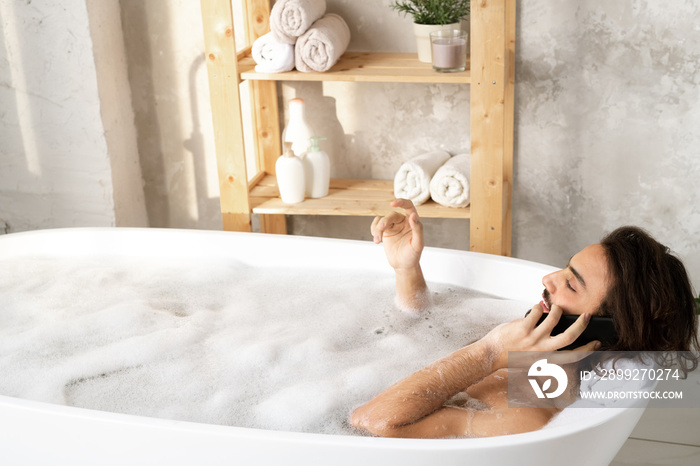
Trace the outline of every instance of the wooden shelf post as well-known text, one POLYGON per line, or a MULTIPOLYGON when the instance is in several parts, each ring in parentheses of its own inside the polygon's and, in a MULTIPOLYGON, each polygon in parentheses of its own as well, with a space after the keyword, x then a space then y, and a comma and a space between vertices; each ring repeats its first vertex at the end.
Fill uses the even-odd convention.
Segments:
POLYGON ((201 4, 204 32, 206 60, 208 72, 213 123, 220 191, 220 200, 224 230, 251 231, 251 222, 245 153, 243 124, 240 106, 239 78, 232 11, 230 1, 203 0, 201 4))
POLYGON ((515 0, 481 0, 471 4, 471 50, 472 82, 470 90, 471 110, 471 197, 472 215, 470 223, 470 248, 474 251, 503 255, 511 255, 511 232, 513 145, 514 87, 515 9, 515 0))
MULTIPOLYGON (((220 199, 224 230, 232 231, 251 231, 251 211, 246 163, 245 140, 241 110, 240 76, 236 49, 232 6, 230 0, 202 0, 201 2, 212 114, 220 191, 220 199)), ((250 83, 251 115, 255 145, 256 170, 274 174, 274 162, 281 152, 276 82, 255 81, 250 83)), ((242 3, 247 44, 252 44, 257 37, 269 31, 269 18, 270 8, 268 0, 250 0, 242 3)), ((284 215, 263 215, 260 219, 262 232, 287 233, 284 215)))

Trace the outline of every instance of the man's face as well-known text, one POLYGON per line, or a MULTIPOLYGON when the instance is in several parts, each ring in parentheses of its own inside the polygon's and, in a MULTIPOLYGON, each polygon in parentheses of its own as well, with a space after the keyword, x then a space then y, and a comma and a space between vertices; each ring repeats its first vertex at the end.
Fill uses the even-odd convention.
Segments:
POLYGON ((554 305, 561 307, 564 314, 570 314, 579 315, 585 313, 593 315, 598 314, 598 309, 607 293, 609 287, 607 258, 603 247, 599 244, 594 244, 585 248, 571 258, 566 268, 545 276, 542 281, 545 288, 543 295, 543 301, 546 307, 546 312, 554 305))

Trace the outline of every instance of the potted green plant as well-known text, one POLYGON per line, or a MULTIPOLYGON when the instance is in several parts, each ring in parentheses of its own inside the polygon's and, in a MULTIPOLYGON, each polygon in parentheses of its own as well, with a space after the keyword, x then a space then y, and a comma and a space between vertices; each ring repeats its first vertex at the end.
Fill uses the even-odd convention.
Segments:
POLYGON ((416 37, 419 61, 431 63, 431 54, 429 33, 440 29, 459 29, 461 20, 466 18, 469 14, 470 8, 470 0, 402 0, 393 2, 390 6, 405 16, 410 14, 413 18, 414 24, 414 33, 416 37))

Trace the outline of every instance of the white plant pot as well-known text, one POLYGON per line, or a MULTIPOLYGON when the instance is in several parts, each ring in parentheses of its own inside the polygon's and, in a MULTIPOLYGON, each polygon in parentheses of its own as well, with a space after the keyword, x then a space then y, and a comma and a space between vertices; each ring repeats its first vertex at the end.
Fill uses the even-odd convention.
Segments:
POLYGON ((445 30, 460 29, 461 22, 443 25, 428 25, 413 23, 416 40, 418 57, 419 61, 427 63, 432 63, 432 58, 430 38, 429 34, 434 31, 445 30))

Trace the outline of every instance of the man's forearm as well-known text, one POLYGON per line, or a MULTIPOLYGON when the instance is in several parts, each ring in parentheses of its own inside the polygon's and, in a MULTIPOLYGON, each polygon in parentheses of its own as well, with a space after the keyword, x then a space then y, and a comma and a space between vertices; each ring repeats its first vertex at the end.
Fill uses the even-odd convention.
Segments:
POLYGON ((395 270, 396 280, 396 296, 397 304, 403 309, 418 311, 427 307, 430 300, 429 292, 419 263, 415 267, 395 270))
POLYGON ((389 430, 416 422, 439 408, 454 395, 483 379, 493 371, 493 355, 489 346, 480 341, 457 351, 414 373, 390 387, 366 404, 354 411, 351 422, 357 427, 363 428, 377 435, 382 435, 389 430))

